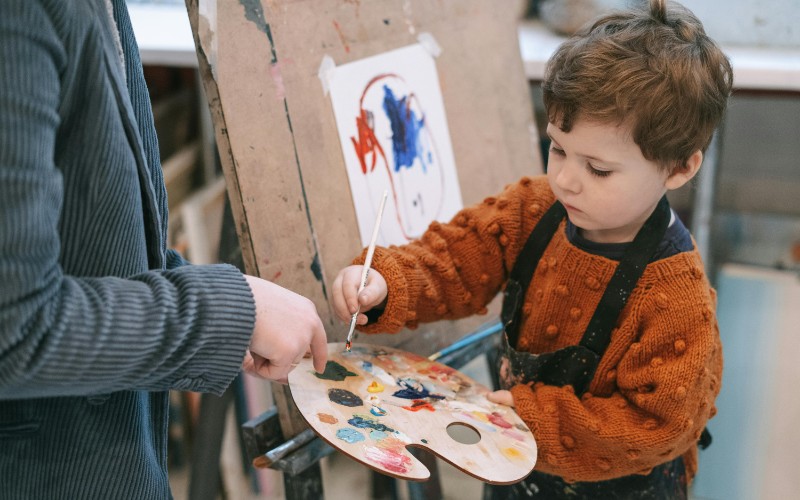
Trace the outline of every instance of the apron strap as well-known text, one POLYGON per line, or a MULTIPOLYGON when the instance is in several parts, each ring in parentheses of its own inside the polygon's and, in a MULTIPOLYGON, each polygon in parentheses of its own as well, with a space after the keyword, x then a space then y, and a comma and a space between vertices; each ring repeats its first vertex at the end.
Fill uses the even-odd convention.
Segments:
POLYGON ((626 249, 588 325, 580 344, 602 357, 610 341, 611 334, 628 299, 663 238, 670 221, 670 208, 665 195, 626 249))
MULTIPOLYGON (((601 356, 610 342, 611 333, 629 297, 642 273, 652 258, 668 227, 670 218, 670 207, 665 195, 625 251, 588 325, 580 344, 601 356)), ((520 252, 509 276, 504 295, 501 317, 510 347, 516 348, 521 320, 522 305, 534 273, 543 254, 566 214, 566 210, 560 202, 555 201, 537 224, 520 252)))
POLYGON ((519 331, 521 311, 521 305, 524 300, 527 290, 540 259, 563 219, 566 215, 566 211, 561 203, 556 201, 542 217, 535 227, 518 256, 510 274, 506 287, 502 307, 501 318, 510 346, 516 347, 519 331))

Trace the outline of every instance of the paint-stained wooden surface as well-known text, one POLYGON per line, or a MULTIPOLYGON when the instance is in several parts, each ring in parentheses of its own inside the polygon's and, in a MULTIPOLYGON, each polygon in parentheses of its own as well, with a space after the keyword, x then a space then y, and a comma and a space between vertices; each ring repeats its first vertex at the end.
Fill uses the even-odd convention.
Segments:
MULTIPOLYGON (((430 33, 442 50, 436 61, 464 205, 475 203, 523 176, 542 172, 530 99, 519 52, 516 22, 522 10, 521 1, 451 0, 186 0, 228 187, 247 271, 295 291, 315 301, 331 341, 343 340, 348 329, 331 314, 329 287, 338 272, 360 252, 360 238, 332 106, 318 75, 323 57, 330 56, 339 65, 418 42, 419 34, 430 33)), ((419 332, 359 339, 428 354, 444 347, 487 320, 483 317, 423 326, 419 332)))
POLYGON ((292 395, 304 418, 322 439, 359 462, 378 471, 398 478, 419 481, 427 480, 430 474, 423 464, 413 457, 408 448, 413 447, 425 449, 480 480, 496 484, 506 484, 518 481, 530 473, 536 463, 537 449, 533 435, 511 408, 489 402, 484 396, 489 390, 458 371, 409 352, 376 345, 356 345, 351 352, 346 352, 342 343, 329 344, 329 361, 324 375, 315 374, 310 359, 306 359, 288 376, 292 395), (454 430, 462 432, 451 437, 454 430))

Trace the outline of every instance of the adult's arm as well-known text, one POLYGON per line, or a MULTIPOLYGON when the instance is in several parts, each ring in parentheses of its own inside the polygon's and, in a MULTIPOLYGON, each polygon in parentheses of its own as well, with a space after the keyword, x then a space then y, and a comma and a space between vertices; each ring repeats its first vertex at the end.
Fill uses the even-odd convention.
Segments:
POLYGON ((59 125, 60 77, 68 61, 51 19, 39 2, 26 0, 0 2, 0 399, 85 395, 132 389, 158 390, 175 389, 221 393, 239 370, 255 323, 253 296, 242 274, 232 266, 183 266, 165 271, 150 271, 127 277, 86 277, 66 275, 59 262, 61 246, 58 227, 64 196, 63 178, 54 162, 57 130, 59 125))

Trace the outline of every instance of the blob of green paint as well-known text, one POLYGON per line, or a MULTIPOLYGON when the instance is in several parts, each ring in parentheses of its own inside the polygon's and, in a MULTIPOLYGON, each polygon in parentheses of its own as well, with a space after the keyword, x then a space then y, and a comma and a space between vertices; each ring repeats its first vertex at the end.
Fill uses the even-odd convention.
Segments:
POLYGON ((334 361, 327 361, 325 369, 322 374, 314 373, 315 376, 320 379, 336 381, 342 381, 349 376, 357 376, 357 374, 348 370, 340 364, 334 361))

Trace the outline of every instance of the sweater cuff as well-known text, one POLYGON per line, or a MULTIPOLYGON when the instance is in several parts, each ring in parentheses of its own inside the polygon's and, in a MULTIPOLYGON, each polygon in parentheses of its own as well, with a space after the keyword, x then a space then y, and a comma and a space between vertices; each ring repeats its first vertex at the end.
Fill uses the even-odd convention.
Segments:
POLYGON ((191 305, 201 312, 193 329, 202 338, 196 339, 200 346, 182 368, 175 375, 171 385, 174 390, 208 392, 221 395, 240 371, 245 352, 250 342, 255 323, 255 305, 252 292, 243 275, 236 267, 225 264, 220 265, 186 266, 174 271, 182 274, 181 279, 197 280, 196 286, 205 291, 193 298, 197 302, 191 305))
MULTIPOLYGON (((387 284, 388 296, 385 308, 375 323, 359 326, 357 330, 367 333, 397 333, 405 326, 408 314, 408 289, 404 273, 402 268, 389 251, 381 247, 376 247, 374 253, 371 267, 382 275, 387 284)), ((366 257, 366 248, 360 256, 352 262, 356 265, 363 265, 366 257)))

